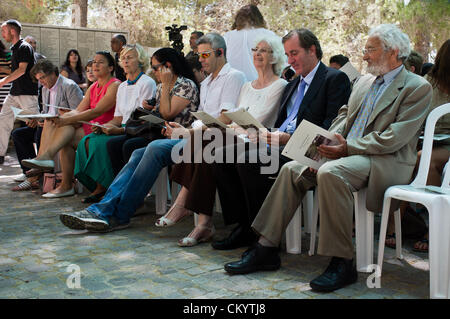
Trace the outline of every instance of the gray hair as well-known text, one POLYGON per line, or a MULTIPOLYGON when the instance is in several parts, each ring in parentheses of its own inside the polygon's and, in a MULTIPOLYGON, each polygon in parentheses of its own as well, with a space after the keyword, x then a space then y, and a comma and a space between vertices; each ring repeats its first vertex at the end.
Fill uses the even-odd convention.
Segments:
POLYGON ((410 40, 408 35, 400 30, 396 25, 392 24, 382 24, 372 28, 369 32, 369 36, 374 36, 379 38, 383 46, 385 51, 390 50, 399 50, 397 59, 402 61, 406 59, 409 55, 411 50, 410 45, 410 40))
POLYGON ((254 44, 255 46, 261 42, 265 42, 271 47, 273 60, 272 62, 273 68, 274 73, 279 77, 286 63, 286 58, 282 42, 280 37, 274 36, 260 36, 256 38, 254 44))
POLYGON ((225 58, 226 56, 226 44, 225 40, 221 35, 217 33, 212 32, 206 34, 199 38, 196 42, 197 45, 203 44, 207 44, 211 45, 212 49, 215 50, 219 49, 223 49, 223 53, 225 58))
POLYGON ((29 40, 33 40, 36 41, 36 40, 33 36, 29 35, 27 35, 24 39, 26 42, 29 38, 29 40))

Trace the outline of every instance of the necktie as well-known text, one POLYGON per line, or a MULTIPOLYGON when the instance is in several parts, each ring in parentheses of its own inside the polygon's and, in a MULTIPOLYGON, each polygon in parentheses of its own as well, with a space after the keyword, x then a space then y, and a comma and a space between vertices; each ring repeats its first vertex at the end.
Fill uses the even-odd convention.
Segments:
POLYGON ((300 84, 296 98, 294 102, 294 105, 290 113, 286 119, 282 124, 279 129, 279 131, 285 132, 288 124, 297 116, 298 112, 304 96, 305 86, 306 88, 306 82, 302 79, 300 84))
POLYGON ((367 121, 371 114, 376 100, 377 95, 381 86, 384 82, 383 77, 377 77, 377 78, 372 85, 368 92, 357 116, 347 136, 347 139, 353 139, 358 138, 363 136, 363 133, 366 126, 367 121))

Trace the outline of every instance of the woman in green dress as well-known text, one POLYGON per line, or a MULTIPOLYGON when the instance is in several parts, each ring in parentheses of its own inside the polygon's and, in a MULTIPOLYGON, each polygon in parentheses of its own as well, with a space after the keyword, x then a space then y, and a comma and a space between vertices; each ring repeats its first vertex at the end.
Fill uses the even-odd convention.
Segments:
POLYGON ((83 203, 91 203, 98 202, 103 196, 106 190, 114 179, 114 175, 109 155, 107 149, 107 141, 116 136, 125 134, 124 130, 124 126, 131 114, 143 101, 154 97, 156 90, 156 82, 144 73, 149 65, 149 58, 142 46, 137 45, 126 45, 121 52, 119 63, 127 75, 127 81, 122 82, 118 89, 116 99, 116 107, 113 119, 107 123, 103 124, 104 128, 92 126, 92 133, 84 137, 80 142, 77 149, 74 176, 91 192, 90 196, 83 199, 83 203))

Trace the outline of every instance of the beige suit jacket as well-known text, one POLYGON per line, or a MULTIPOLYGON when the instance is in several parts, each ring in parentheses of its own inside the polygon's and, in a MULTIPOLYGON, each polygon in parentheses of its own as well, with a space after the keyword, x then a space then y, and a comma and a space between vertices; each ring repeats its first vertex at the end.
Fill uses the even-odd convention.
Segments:
MULTIPOLYGON (((378 100, 368 121, 362 138, 347 141, 348 155, 366 155, 370 157, 371 165, 366 203, 367 209, 374 212, 381 212, 385 190, 392 185, 406 184, 410 182, 416 161, 417 153, 416 149, 421 127, 429 113, 432 94, 432 87, 426 80, 421 77, 403 69, 386 89, 378 100)), ((339 133, 346 137, 356 118, 365 97, 375 77, 371 75, 364 75, 354 86, 348 104, 343 106, 330 127, 330 131, 339 133)))

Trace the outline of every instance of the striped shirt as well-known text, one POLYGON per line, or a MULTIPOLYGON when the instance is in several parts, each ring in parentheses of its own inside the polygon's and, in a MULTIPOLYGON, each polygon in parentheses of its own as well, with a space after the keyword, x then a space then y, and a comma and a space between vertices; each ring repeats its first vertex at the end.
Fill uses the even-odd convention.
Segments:
MULTIPOLYGON (((11 85, 11 83, 9 83, 0 88, 0 107, 2 107, 3 103, 10 91, 11 85)), ((6 67, 11 68, 11 52, 6 52, 6 56, 4 57, 0 57, 0 67, 6 67)), ((0 71, 0 79, 1 79, 7 76, 8 74, 0 71)))

